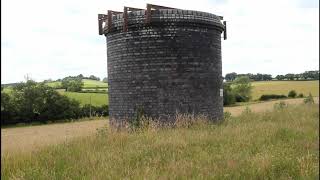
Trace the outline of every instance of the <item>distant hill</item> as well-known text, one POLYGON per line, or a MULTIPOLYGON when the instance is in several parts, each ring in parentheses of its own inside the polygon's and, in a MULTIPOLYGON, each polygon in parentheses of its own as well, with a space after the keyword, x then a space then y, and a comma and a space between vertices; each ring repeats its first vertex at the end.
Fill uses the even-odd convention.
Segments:
MULTIPOLYGON (((108 87, 108 83, 107 83, 100 81, 89 79, 83 79, 82 81, 84 84, 83 88, 85 89, 98 88, 106 88, 108 87)), ((59 81, 54 81, 45 83, 47 85, 52 87, 57 88, 61 86, 61 82, 59 81)), ((20 83, 8 83, 6 84, 1 84, 1 87, 5 87, 4 88, 12 86, 11 87, 17 86, 16 85, 20 83)))
MULTIPOLYGON (((82 79, 82 81, 84 84, 83 88, 85 89, 96 88, 107 88, 108 86, 108 84, 104 82, 95 80, 87 79, 82 79)), ((61 82, 57 81, 55 81, 51 82, 45 83, 49 86, 56 88, 61 86, 61 82)))
POLYGON ((1 87, 7 88, 5 87, 11 87, 9 86, 13 87, 19 84, 20 83, 10 83, 6 84, 1 84, 1 87))

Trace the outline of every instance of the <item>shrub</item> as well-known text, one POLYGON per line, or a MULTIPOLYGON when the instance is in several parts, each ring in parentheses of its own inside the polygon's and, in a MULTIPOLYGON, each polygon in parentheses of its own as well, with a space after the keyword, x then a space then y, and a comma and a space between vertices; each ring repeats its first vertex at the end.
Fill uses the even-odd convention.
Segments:
POLYGON ((239 76, 241 77, 237 77, 232 85, 232 89, 235 94, 236 101, 239 102, 246 102, 250 100, 251 98, 252 86, 249 77, 245 76, 239 76))
POLYGON ((245 96, 241 96, 243 95, 236 94, 235 97, 236 102, 247 102, 250 100, 245 96))
POLYGON ((135 116, 131 119, 130 119, 128 123, 129 123, 129 128, 133 131, 137 130, 141 128, 142 128, 142 127, 144 123, 143 122, 144 119, 146 119, 144 115, 144 111, 142 107, 138 107, 135 113, 135 116))
POLYGON ((310 92, 309 95, 304 99, 304 103, 307 104, 314 104, 314 100, 312 95, 310 92))
POLYGON ((16 111, 16 106, 14 106, 14 104, 12 100, 12 97, 8 94, 3 91, 1 91, 1 124, 11 124, 16 123, 15 118, 14 119, 17 109, 16 111))
POLYGON ((245 76, 239 76, 241 77, 237 77, 233 83, 224 83, 223 86, 223 95, 224 105, 228 105, 235 104, 235 102, 248 102, 251 98, 252 86, 249 77, 245 76))
POLYGON ((294 98, 298 95, 297 94, 295 90, 291 90, 290 92, 289 90, 288 97, 294 98))
POLYGON ((65 89, 66 91, 75 92, 79 92, 81 91, 84 84, 83 83, 81 78, 74 78, 66 77, 68 78, 64 78, 61 83, 61 87, 65 89))
POLYGON ((301 98, 304 97, 303 93, 300 93, 297 97, 301 98))
POLYGON ((224 120, 230 119, 232 116, 232 114, 231 113, 227 111, 228 112, 224 112, 224 120))
POLYGON ((259 99, 260 101, 264 101, 272 99, 280 99, 287 98, 287 96, 283 95, 270 94, 264 95, 266 94, 262 95, 259 99))
POLYGON ((223 86, 223 105, 228 105, 235 104, 236 99, 235 96, 235 95, 232 90, 230 84, 226 83, 224 83, 223 86))
POLYGON ((38 83, 29 80, 25 83, 20 83, 16 86, 13 89, 9 96, 2 93, 3 101, 1 102, 2 108, 1 116, 5 119, 1 122, 4 124, 27 123, 36 122, 40 122, 44 123, 49 120, 54 121, 59 120, 74 119, 79 118, 80 112, 80 104, 78 101, 72 100, 67 97, 60 94, 53 88, 48 86, 43 83, 38 83))
POLYGON ((4 125, 22 123, 33 123, 35 122, 46 123, 49 121, 53 122, 59 120, 77 119, 83 117, 90 117, 90 107, 91 109, 91 116, 105 117, 109 115, 108 105, 96 106, 91 106, 87 104, 80 108, 80 103, 74 99, 70 99, 66 96, 60 94, 53 88, 48 86, 43 83, 37 83, 33 81, 29 81, 26 83, 19 83, 13 90, 10 94, 1 91, 1 123, 4 125))

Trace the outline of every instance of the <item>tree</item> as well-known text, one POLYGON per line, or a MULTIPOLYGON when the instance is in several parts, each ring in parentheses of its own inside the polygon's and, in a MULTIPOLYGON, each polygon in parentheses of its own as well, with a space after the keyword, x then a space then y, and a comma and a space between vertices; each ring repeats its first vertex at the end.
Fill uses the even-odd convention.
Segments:
POLYGON ((309 75, 307 71, 303 73, 302 72, 301 77, 306 80, 307 78, 308 80, 309 75))
MULTIPOLYGON (((9 94, 3 91, 3 89, 1 89, 1 123, 4 124, 13 120, 13 117, 16 111, 14 104, 12 103, 12 99, 9 94)), ((15 122, 10 122, 13 123, 15 122)))
POLYGON ((278 80, 284 80, 285 78, 285 76, 283 75, 277 75, 276 78, 278 80))
POLYGON ((237 75, 237 73, 233 72, 231 73, 226 74, 225 78, 227 82, 228 81, 234 81, 236 79, 237 75))
POLYGON ((289 91, 288 96, 288 97, 295 98, 297 95, 296 91, 293 90, 289 91))
POLYGON ((230 83, 224 83, 223 86, 223 105, 230 105, 235 103, 236 99, 235 100, 235 95, 232 90, 231 85, 230 83))
POLYGON ((285 78, 288 80, 294 80, 295 76, 294 74, 289 74, 291 73, 287 74, 286 73, 285 78))
POLYGON ((29 80, 25 83, 21 83, 14 87, 11 93, 11 96, 8 96, 2 92, 1 106, 2 106, 1 116, 6 118, 2 122, 5 124, 20 122, 26 122, 28 123, 34 121, 46 122, 48 120, 68 119, 73 118, 78 118, 80 114, 80 103, 74 100, 70 100, 68 97, 61 95, 55 90, 51 87, 48 86, 43 83, 38 83, 29 80))
POLYGON ((67 91, 74 92, 78 92, 82 90, 83 84, 82 79, 78 78, 73 78, 67 77, 69 78, 64 78, 61 83, 62 88, 63 88, 67 91))
POLYGON ((234 81, 233 85, 232 86, 234 92, 236 97, 236 101, 239 102, 246 102, 250 100, 251 99, 251 95, 252 87, 249 77, 245 76, 240 76, 242 77, 237 77, 234 81))
POLYGON ((272 75, 268 74, 263 74, 263 80, 267 81, 272 80, 272 75))
POLYGON ((68 91, 69 79, 67 78, 65 78, 61 80, 61 86, 64 90, 65 88, 65 91, 68 91))
POLYGON ((73 79, 75 80, 72 80, 69 82, 68 91, 73 92, 80 92, 82 89, 83 83, 82 81, 78 79, 73 79))
POLYGON ((97 77, 93 75, 91 75, 90 74, 89 79, 100 81, 100 78, 97 77))
POLYGON ((308 76, 308 78, 316 80, 319 80, 319 71, 306 71, 306 72, 308 76))
POLYGON ((301 79, 302 78, 302 74, 294 74, 294 79, 297 80, 301 79))
POLYGON ((103 82, 108 83, 108 78, 106 76, 104 79, 103 77, 103 82))
POLYGON ((259 81, 263 80, 263 75, 258 73, 255 77, 254 81, 255 79, 255 81, 259 81))
POLYGON ((84 79, 84 76, 81 74, 80 73, 77 77, 77 78, 82 79, 84 79))

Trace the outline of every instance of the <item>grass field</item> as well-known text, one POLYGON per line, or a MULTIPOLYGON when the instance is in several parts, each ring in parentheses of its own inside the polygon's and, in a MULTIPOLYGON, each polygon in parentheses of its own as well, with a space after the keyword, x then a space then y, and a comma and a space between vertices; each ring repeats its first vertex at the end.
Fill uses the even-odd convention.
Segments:
MULTIPOLYGON (((309 92, 315 97, 319 96, 319 81, 262 81, 260 82, 253 82, 252 100, 256 100, 260 98, 261 95, 266 94, 279 94, 288 95, 289 90, 295 90, 298 94, 302 92, 305 96, 309 94, 309 92)), ((87 103, 88 105, 90 102, 90 95, 92 98, 91 100, 93 105, 101 105, 108 104, 108 95, 101 93, 86 93, 64 92, 59 89, 59 92, 77 100, 79 100, 82 105, 87 103)), ((94 80, 84 79, 84 90, 95 90, 93 89, 85 89, 88 88, 97 88, 97 85, 100 90, 104 89, 106 90, 109 84, 94 80)), ((55 86, 59 85, 59 82, 53 82, 47 84, 51 86, 55 86)), ((4 90, 8 92, 11 91, 7 88, 4 90)))
MULTIPOLYGON (((97 128, 101 128, 109 123, 107 118, 101 118, 93 117, 96 118, 93 120, 89 118, 80 119, 72 122, 62 122, 50 124, 35 124, 31 125, 25 124, 26 125, 20 124, 19 126, 5 127, 1 126, 1 153, 26 152, 39 150, 37 149, 41 147, 53 144, 58 144, 63 142, 66 140, 71 140, 76 137, 91 135, 95 133, 97 128)), ((272 110, 275 104, 280 102, 280 100, 264 102, 257 103, 246 106, 224 107, 224 112, 230 112, 232 116, 238 116, 245 111, 248 106, 252 112, 259 113, 272 110)), ((288 99, 283 101, 291 106, 292 105, 296 105, 303 104, 303 99, 288 99)), ((315 103, 319 103, 319 97, 315 98, 314 97, 315 103)))
POLYGON ((298 94, 302 92, 305 96, 309 94, 309 92, 314 96, 319 96, 319 81, 262 81, 260 82, 252 82, 253 88, 254 86, 252 96, 253 100, 259 99, 261 95, 266 94, 279 94, 288 95, 289 90, 295 90, 298 94))
MULTIPOLYGON (((59 89, 61 90, 58 90, 60 93, 65 95, 69 97, 79 101, 81 105, 88 104, 90 104, 90 95, 91 97, 91 104, 97 106, 108 104, 108 94, 100 93, 86 93, 68 92, 64 92, 66 91, 59 89)), ((87 79, 83 79, 84 86, 83 87, 84 90, 96 90, 94 89, 85 89, 88 88, 99 88, 99 90, 103 90, 101 89, 107 90, 108 84, 100 81, 93 80, 87 79)), ((46 84, 52 87, 56 87, 61 85, 61 82, 51 82, 49 83, 46 84)))
POLYGON ((100 128, 107 124, 107 119, 100 119, 98 118, 94 120, 83 120, 72 122, 57 123, 51 124, 30 126, 9 128, 1 128, 1 135, 2 133, 1 142, 1 153, 22 153, 39 150, 43 147, 50 145, 62 143, 73 139, 77 137, 81 137, 91 135, 95 132, 97 128, 100 128))
MULTIPOLYGON (((235 107, 224 107, 224 112, 230 112, 233 116, 237 116, 239 115, 247 108, 254 112, 262 112, 269 111, 273 109, 274 105, 280 102, 283 102, 289 105, 294 105, 303 104, 304 98, 297 98, 293 99, 276 100, 272 100, 263 102, 257 102, 250 104, 234 106, 235 107)), ((319 104, 319 97, 315 97, 313 98, 315 103, 319 104)))
POLYGON ((81 105, 88 104, 90 104, 90 96, 91 98, 91 104, 96 106, 100 106, 103 105, 108 104, 108 94, 98 93, 84 93, 70 92, 66 92, 63 90, 59 90, 60 93, 67 96, 71 98, 79 101, 81 105))
POLYGON ((253 179, 319 179, 319 112, 318 105, 307 105, 293 106, 287 108, 275 110, 271 112, 257 114, 248 112, 226 120, 221 124, 212 124, 200 123, 189 128, 161 129, 151 129, 135 133, 119 132, 112 132, 107 128, 95 136, 83 137, 63 144, 42 148, 38 152, 15 154, 5 154, 1 156, 1 177, 5 179, 140 179, 253 179))
MULTIPOLYGON (((84 90, 86 88, 97 88, 95 87, 102 88, 107 88, 108 86, 108 84, 103 82, 89 79, 84 79, 81 81, 85 84, 83 86, 84 90)), ((46 83, 47 85, 53 87, 57 87, 61 86, 61 82, 54 81, 56 82, 52 82, 46 83)))
POLYGON ((88 79, 84 79, 82 80, 84 84, 84 88, 91 88, 89 87, 93 88, 97 87, 102 88, 107 88, 108 86, 108 84, 100 81, 92 80, 88 79))
MULTIPOLYGON (((253 82, 252 84, 254 88, 253 87, 252 96, 252 100, 256 100, 259 99, 262 94, 281 94, 288 95, 289 90, 295 90, 298 94, 302 92, 305 96, 309 94, 309 91, 314 96, 319 96, 319 81, 262 81, 260 82, 253 82)), ((106 104, 109 102, 104 100, 107 99, 108 95, 107 94, 81 93, 73 93, 67 92, 69 93, 64 93, 68 96, 77 100, 78 100, 83 104, 84 104, 89 102, 89 94, 91 94, 94 99, 92 99, 92 103, 100 105, 102 104, 106 104)), ((87 83, 87 87, 91 87, 89 85, 89 81, 93 81, 91 80, 90 79, 87 83)))
POLYGON ((56 88, 61 86, 61 82, 55 81, 54 82, 50 82, 46 83, 45 84, 51 87, 56 88))

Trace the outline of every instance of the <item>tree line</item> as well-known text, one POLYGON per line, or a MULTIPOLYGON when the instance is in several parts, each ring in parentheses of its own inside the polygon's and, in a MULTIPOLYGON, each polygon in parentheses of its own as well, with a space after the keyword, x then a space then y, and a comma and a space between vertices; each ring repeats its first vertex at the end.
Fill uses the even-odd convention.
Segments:
POLYGON ((314 70, 316 71, 305 71, 304 73, 300 73, 296 74, 291 73, 283 75, 277 75, 275 78, 275 79, 280 80, 319 80, 319 70, 314 70))
POLYGON ((236 78, 246 76, 250 79, 256 81, 265 81, 272 80, 272 75, 268 74, 259 74, 261 73, 255 74, 248 73, 246 74, 238 74, 234 72, 226 74, 225 79, 227 81, 234 81, 236 78))
MULTIPOLYGON (((81 81, 84 79, 89 79, 93 80, 100 81, 100 78, 96 77, 93 75, 86 77, 81 74, 77 76, 69 76, 62 79, 55 80, 58 82, 62 82, 60 83, 62 84, 55 87, 57 89, 65 89, 65 91, 74 92, 81 92, 83 88, 84 83, 81 81)), ((54 82, 51 80, 44 80, 43 83, 54 82)), ((108 82, 107 78, 105 77, 103 80, 103 82, 108 82)))
MULTIPOLYGON (((64 80, 62 79, 82 79, 80 80, 85 79, 89 79, 99 81, 101 80, 99 77, 93 75, 87 76, 89 77, 84 76, 81 74, 80 74, 76 76, 68 76, 64 78, 55 80, 56 81, 60 82, 64 80)), ((48 79, 43 81, 45 83, 51 82, 53 82, 55 81, 51 79, 48 79)), ((108 78, 106 77, 102 79, 103 80, 101 81, 106 83, 108 82, 108 78)))
POLYGON ((26 83, 20 83, 13 87, 10 92, 5 92, 3 87, 1 87, 1 121, 2 125, 21 123, 25 123, 38 122, 45 123, 48 121, 52 121, 72 119, 77 119, 85 117, 96 116, 108 116, 108 105, 98 106, 85 105, 81 107, 79 102, 66 96, 60 94, 53 88, 48 86, 43 83, 37 83, 29 79, 26 83))
POLYGON ((306 71, 302 73, 294 74, 295 73, 290 73, 283 75, 277 75, 274 79, 271 74, 259 74, 261 73, 253 74, 249 73, 245 74, 238 74, 234 72, 226 74, 227 75, 223 78, 228 82, 233 81, 238 77, 246 76, 251 80, 256 81, 260 81, 279 80, 319 80, 319 70, 314 70, 316 71, 306 71))

